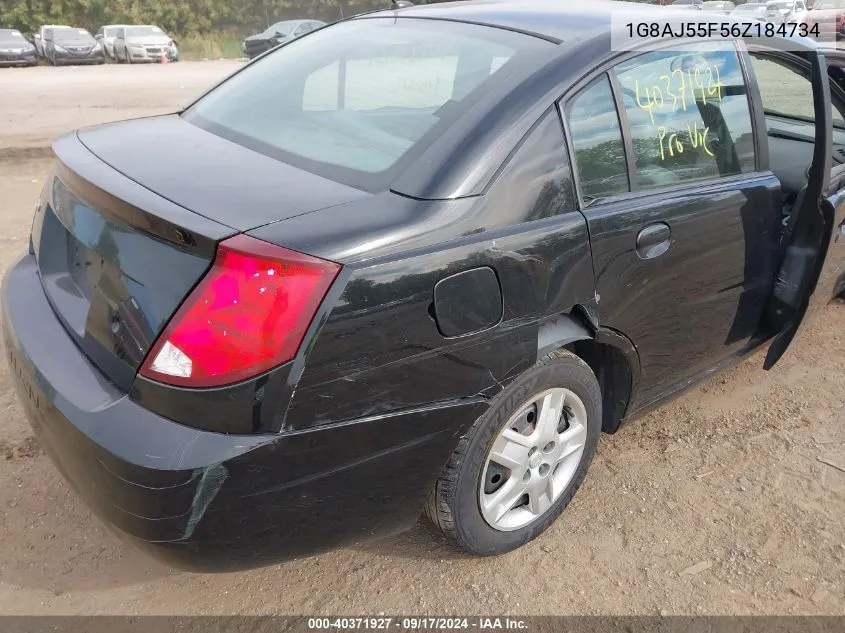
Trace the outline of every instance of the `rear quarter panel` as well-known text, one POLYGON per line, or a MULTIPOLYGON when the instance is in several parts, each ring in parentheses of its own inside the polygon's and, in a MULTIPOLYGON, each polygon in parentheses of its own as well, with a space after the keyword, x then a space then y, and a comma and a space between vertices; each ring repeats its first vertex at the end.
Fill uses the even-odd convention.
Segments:
POLYGON ((495 393, 537 360, 539 324, 579 306, 595 304, 595 289, 587 225, 575 207, 571 172, 564 148, 561 123, 553 108, 536 125, 484 196, 452 201, 419 201, 391 193, 298 217, 254 231, 253 235, 345 264, 321 326, 291 375, 297 387, 284 424, 288 428, 302 428, 495 393), (495 270, 503 296, 503 318, 497 325, 479 332, 452 338, 442 336, 433 316, 433 288, 442 278, 484 265, 495 270))
POLYGON ((492 395, 537 360, 537 328, 546 317, 569 311, 573 305, 594 301, 589 245, 583 218, 578 212, 571 212, 528 228, 480 240, 472 240, 350 270, 346 285, 307 355, 306 364, 287 415, 285 427, 299 428, 379 414, 394 410, 481 395, 492 395), (490 266, 496 271, 503 293, 504 314, 501 323, 483 332, 450 339, 442 337, 431 314, 434 284, 445 276, 480 266, 490 266))

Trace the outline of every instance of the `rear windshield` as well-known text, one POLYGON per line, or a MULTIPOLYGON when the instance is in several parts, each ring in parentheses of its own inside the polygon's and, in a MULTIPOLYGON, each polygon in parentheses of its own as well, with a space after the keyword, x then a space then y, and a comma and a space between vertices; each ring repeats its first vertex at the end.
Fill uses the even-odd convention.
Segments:
POLYGON ((427 146, 503 73, 503 67, 515 67, 537 51, 547 51, 554 45, 536 37, 484 26, 433 20, 371 18, 340 23, 295 40, 238 73, 194 105, 183 116, 192 123, 255 150, 363 190, 376 190, 385 187, 392 175, 427 146))

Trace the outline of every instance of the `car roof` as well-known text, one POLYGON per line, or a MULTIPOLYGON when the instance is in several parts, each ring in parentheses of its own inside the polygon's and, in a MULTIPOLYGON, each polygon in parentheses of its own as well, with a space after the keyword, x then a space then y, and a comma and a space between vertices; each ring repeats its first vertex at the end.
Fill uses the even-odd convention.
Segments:
POLYGON ((408 17, 442 19, 475 23, 533 34, 552 41, 561 42, 584 39, 587 33, 606 33, 610 23, 611 13, 630 13, 640 15, 645 13, 677 16, 677 12, 667 7, 615 0, 596 0, 590 3, 554 2, 547 0, 467 0, 469 1, 446 2, 364 14, 359 19, 379 16, 396 15, 408 17))

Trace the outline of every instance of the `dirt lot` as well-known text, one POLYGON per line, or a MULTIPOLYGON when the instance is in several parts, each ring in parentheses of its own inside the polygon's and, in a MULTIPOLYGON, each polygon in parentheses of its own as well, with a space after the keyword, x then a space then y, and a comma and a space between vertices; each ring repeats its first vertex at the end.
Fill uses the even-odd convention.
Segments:
MULTIPOLYGON (((409 533, 377 543, 245 573, 221 575, 195 575, 171 571, 135 552, 111 534, 72 493, 34 441, 14 395, 6 363, 0 365, 0 613, 109 614, 383 613, 647 614, 664 613, 775 614, 845 614, 845 334, 843 305, 830 305, 775 370, 766 374, 755 357, 603 440, 589 476, 567 513, 543 536, 518 552, 494 559, 468 559, 452 551, 423 521, 409 533)), ((46 68, 0 72, 0 273, 25 249, 34 203, 49 164, 47 140, 77 125, 168 111, 182 104, 234 68, 237 63, 210 62, 146 67, 46 68)))

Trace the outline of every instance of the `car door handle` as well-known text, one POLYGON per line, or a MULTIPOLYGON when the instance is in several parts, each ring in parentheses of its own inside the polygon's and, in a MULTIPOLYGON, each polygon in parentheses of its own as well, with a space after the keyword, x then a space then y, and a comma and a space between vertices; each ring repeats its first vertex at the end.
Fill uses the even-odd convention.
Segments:
POLYGON ((664 223, 658 223, 649 226, 641 230, 637 236, 636 245, 637 254, 642 259, 650 259, 658 257, 663 254, 669 249, 671 234, 670 227, 664 223))

